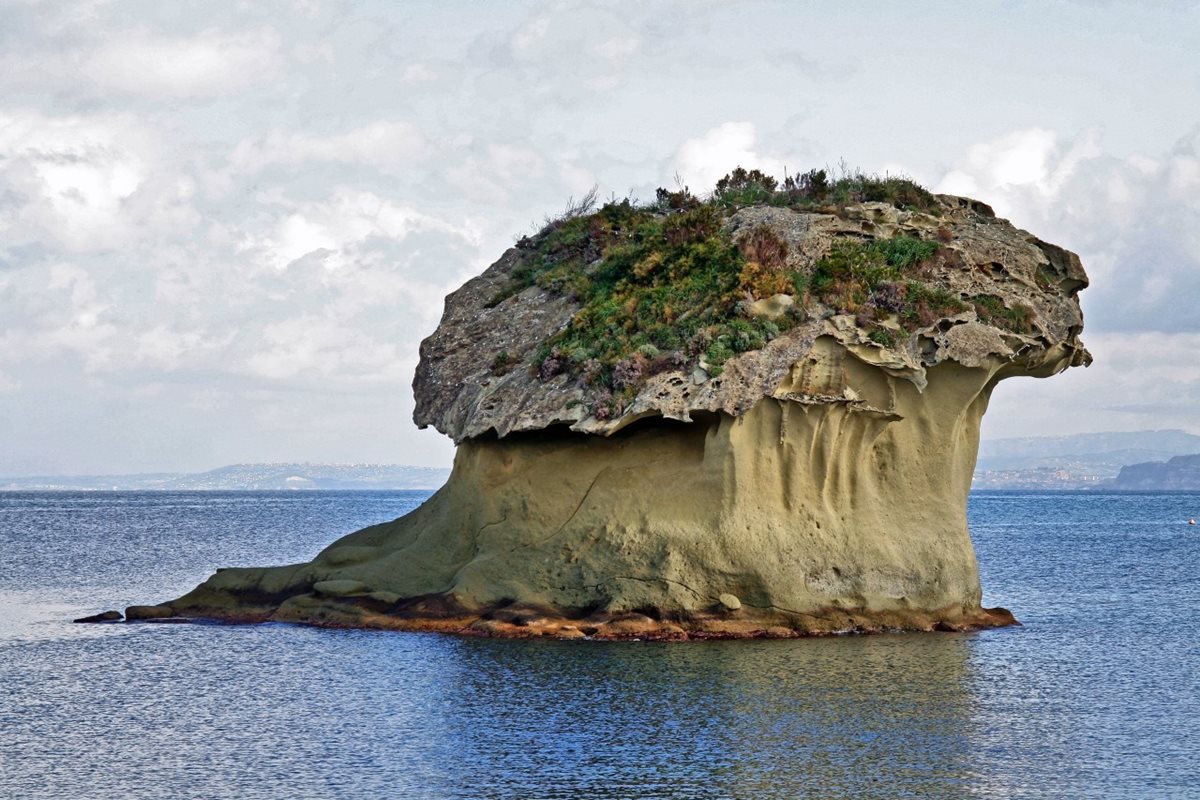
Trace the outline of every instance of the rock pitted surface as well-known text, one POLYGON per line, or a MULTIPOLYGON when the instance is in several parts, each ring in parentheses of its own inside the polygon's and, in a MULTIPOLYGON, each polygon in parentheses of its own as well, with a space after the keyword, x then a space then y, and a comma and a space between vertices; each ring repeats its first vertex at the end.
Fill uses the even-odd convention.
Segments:
POLYGON ((995 383, 1017 374, 1044 377, 1091 360, 1079 339, 1083 322, 1076 296, 1088 281, 1077 256, 998 219, 982 204, 963 198, 923 196, 921 208, 881 202, 851 202, 829 207, 772 203, 728 206, 703 234, 685 224, 696 203, 646 212, 607 208, 576 222, 570 269, 557 261, 554 227, 506 252, 493 266, 449 296, 439 329, 423 343, 414 386, 417 424, 436 427, 459 444, 448 484, 416 511, 400 519, 347 535, 307 563, 281 567, 225 569, 163 609, 182 616, 571 638, 786 636, 885 629, 955 630, 1013 623, 1007 611, 981 609, 978 572, 964 516, 982 416, 995 383), (711 282, 679 301, 674 281, 691 280, 707 268, 711 282), (717 307, 685 307, 687 297, 725 297, 717 307), (653 250, 663 230, 676 249, 653 250), (726 275, 711 264, 734 264, 741 274, 726 275))
POLYGON ((949 255, 933 262, 926 282, 965 298, 983 296, 998 298, 1005 308, 1029 308, 1033 315, 1029 329, 1018 332, 994 325, 970 307, 926 325, 896 348, 873 343, 854 317, 825 308, 761 348, 735 357, 718 379, 688 368, 663 372, 648 380, 621 413, 600 420, 593 412, 602 389, 586 386, 564 373, 545 381, 529 369, 512 369, 497 377, 492 367, 497 353, 509 353, 514 364, 526 365, 544 341, 569 325, 580 307, 571 297, 535 285, 493 306, 489 301, 505 288, 526 254, 514 247, 486 271, 449 296, 439 329, 423 342, 414 387, 417 425, 434 427, 459 442, 486 434, 501 436, 566 424, 578 432, 609 434, 638 419, 652 415, 689 422, 694 411, 743 415, 765 396, 828 404, 833 386, 795 385, 793 373, 824 336, 860 360, 923 388, 928 368, 949 360, 969 367, 1004 362, 1014 371, 1046 373, 1091 361, 1078 339, 1084 322, 1075 296, 1088 280, 1077 256, 994 217, 989 208, 969 199, 941 196, 939 216, 877 203, 852 204, 834 215, 763 206, 736 210, 727 222, 732 237, 765 224, 789 245, 789 266, 808 270, 827 252, 834 238, 868 241, 906 235, 927 241, 941 235, 949 255))

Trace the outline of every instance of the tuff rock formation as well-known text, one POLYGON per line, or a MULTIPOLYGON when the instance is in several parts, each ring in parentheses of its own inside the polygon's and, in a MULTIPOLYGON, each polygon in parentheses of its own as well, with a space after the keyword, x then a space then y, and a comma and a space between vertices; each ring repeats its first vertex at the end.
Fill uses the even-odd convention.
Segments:
POLYGON ((1088 281, 1076 255, 1013 227, 976 201, 929 195, 922 209, 881 202, 723 207, 718 231, 670 222, 703 216, 691 202, 643 213, 638 224, 581 216, 582 244, 554 245, 555 227, 520 244, 448 297, 439 328, 423 343, 414 385, 417 423, 450 435, 459 446, 446 486, 408 516, 349 534, 304 565, 224 569, 154 614, 528 636, 658 637, 787 636, 845 631, 963 629, 1011 624, 1008 611, 980 608, 981 590, 965 514, 981 419, 995 383, 1010 376, 1048 376, 1091 360, 1079 339, 1083 321, 1076 295, 1088 281), (717 244, 743 267, 736 302, 701 325, 685 323, 698 310, 639 304, 641 280, 661 297, 701 260, 663 278, 649 274, 717 244), (675 353, 647 345, 641 329, 672 343, 673 326, 690 332, 675 353), (662 224, 675 251, 631 251, 657 235, 662 224), (566 285, 554 278, 556 252, 577 259, 566 285), (604 306, 608 327, 592 329, 585 309, 604 306), (623 273, 617 266, 628 251, 641 261, 623 273), (604 269, 620 273, 603 285, 604 269))

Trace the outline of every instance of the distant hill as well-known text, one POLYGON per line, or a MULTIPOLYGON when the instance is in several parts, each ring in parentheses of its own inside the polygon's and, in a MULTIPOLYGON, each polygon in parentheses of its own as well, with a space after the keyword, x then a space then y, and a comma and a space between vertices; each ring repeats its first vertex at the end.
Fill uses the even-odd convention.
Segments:
MULTIPOLYGON (((1040 465, 1048 459, 1102 456, 1105 461, 1128 454, 1147 453, 1162 454, 1163 458, 1200 452, 1200 437, 1181 430, 1166 430, 1121 432, 1107 432, 1056 437, 1031 437, 988 440, 981 441, 977 467, 984 469, 1026 468, 1040 465)), ((1134 463, 1126 460, 1123 464, 1134 463)))
POLYGON ((1200 452, 1200 437, 1181 430, 1157 430, 1153 431, 1107 432, 1056 437, 1028 437, 981 441, 973 487, 977 489, 1068 489, 1097 488, 1108 485, 1126 465, 1155 461, 1165 461, 1175 456, 1200 452))
POLYGON ((1109 488, 1124 490, 1181 490, 1200 491, 1200 454, 1173 457, 1164 462, 1154 462, 1133 464, 1123 467, 1109 488))
POLYGON ((401 490, 424 490, 440 488, 450 473, 448 469, 400 465, 279 463, 231 465, 200 473, 154 473, 123 475, 63 476, 41 476, 0 478, 0 491, 41 490, 150 490, 173 491, 198 490, 401 490))
MULTIPOLYGON (((1110 432, 1055 437, 1025 437, 982 441, 973 484, 974 489, 1070 489, 1103 488, 1134 489, 1200 489, 1200 480, 1188 483, 1200 464, 1178 456, 1189 456, 1199 461, 1200 437, 1181 430, 1110 432)), ((439 488, 449 476, 449 469, 389 464, 349 464, 269 463, 231 465, 199 473, 151 473, 116 475, 0 477, 0 491, 105 490, 151 490, 174 491, 197 490, 429 490, 439 488)))

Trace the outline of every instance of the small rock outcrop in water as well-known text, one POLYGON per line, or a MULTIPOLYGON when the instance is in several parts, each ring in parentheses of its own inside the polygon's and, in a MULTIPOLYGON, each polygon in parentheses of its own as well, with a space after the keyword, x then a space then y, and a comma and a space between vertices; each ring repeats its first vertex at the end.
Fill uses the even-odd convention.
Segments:
POLYGON ((129 621, 160 620, 174 617, 175 613, 171 607, 164 605, 134 605, 126 608, 125 613, 125 618, 129 621))
POLYGON ((631 638, 778 636, 893 629, 954 630, 1012 624, 1008 611, 980 608, 981 589, 964 513, 983 414, 995 383, 1010 376, 1047 376, 1091 360, 1081 343, 1082 318, 1076 295, 1088 281, 1076 255, 1010 225, 978 201, 929 194, 905 180, 852 177, 833 182, 817 171, 779 186, 768 176, 739 169, 722 181, 711 200, 661 190, 653 207, 622 202, 578 209, 506 252, 495 264, 448 297, 440 327, 423 343, 414 386, 417 423, 447 433, 458 444, 453 473, 442 489, 408 516, 347 535, 306 564, 221 570, 162 613, 233 620, 287 620, 327 625, 441 630, 490 635, 631 638))

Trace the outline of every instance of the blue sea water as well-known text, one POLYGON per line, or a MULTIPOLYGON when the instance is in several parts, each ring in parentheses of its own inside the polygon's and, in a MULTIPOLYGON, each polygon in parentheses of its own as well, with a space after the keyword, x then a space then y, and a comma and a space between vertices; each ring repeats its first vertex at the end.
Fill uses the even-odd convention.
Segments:
POLYGON ((281 563, 309 558, 338 534, 403 514, 428 493, 0 493, 0 797, 9 798, 907 798, 1200 798, 1200 530, 1184 523, 1200 512, 1200 494, 973 494, 970 513, 987 603, 1010 607, 1025 626, 986 633, 861 636, 801 640, 665 644, 482 640, 423 634, 326 630, 284 625, 71 625, 73 616, 177 596, 220 566, 281 563))

